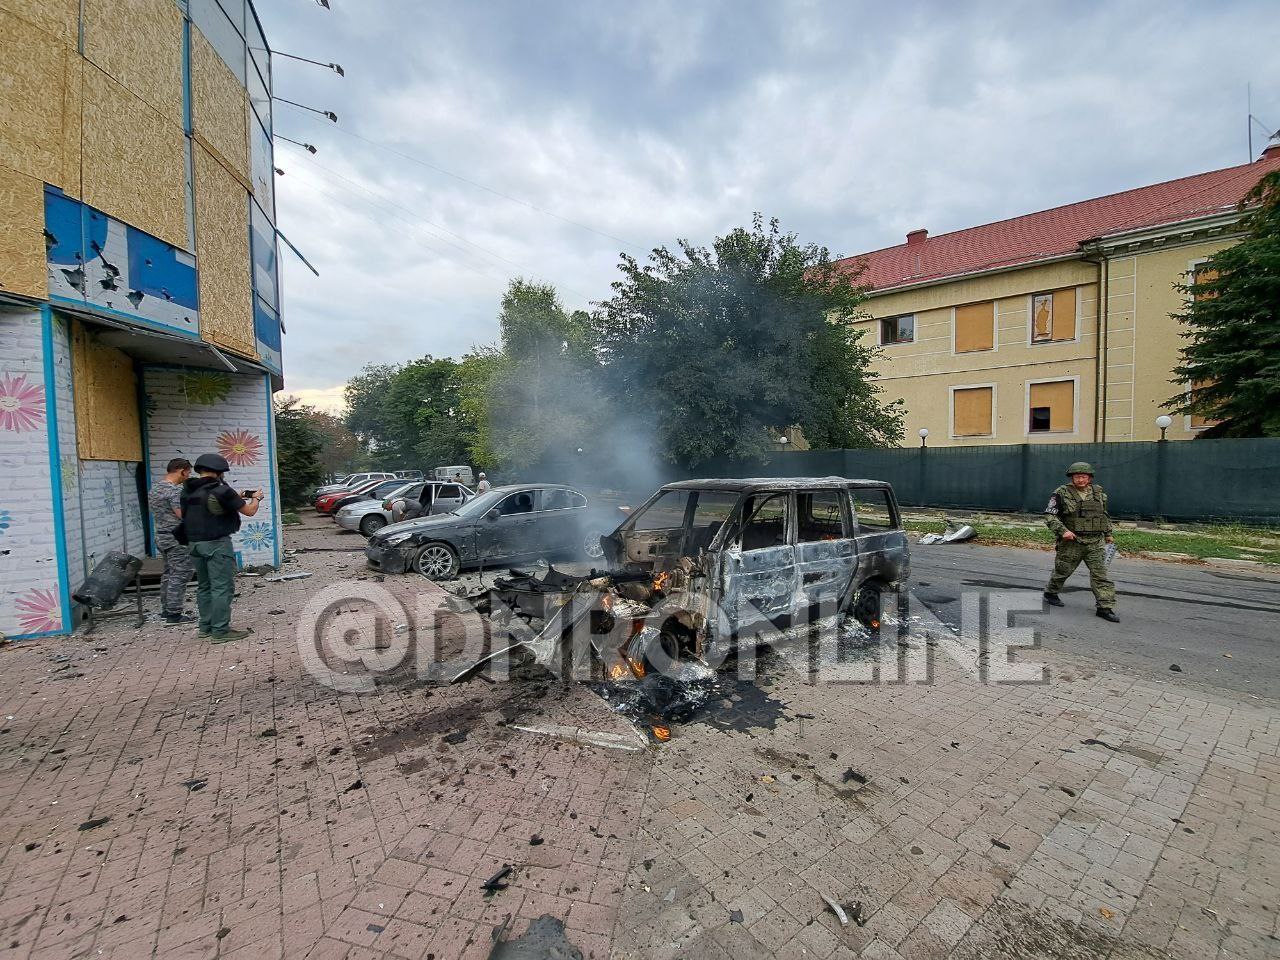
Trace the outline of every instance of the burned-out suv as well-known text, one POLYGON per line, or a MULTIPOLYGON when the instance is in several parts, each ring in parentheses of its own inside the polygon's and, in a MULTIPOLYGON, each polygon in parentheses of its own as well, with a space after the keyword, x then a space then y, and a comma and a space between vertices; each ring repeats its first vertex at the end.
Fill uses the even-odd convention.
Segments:
MULTIPOLYGON (((901 606, 909 571, 908 547, 892 488, 886 482, 828 477, 688 480, 665 485, 600 542, 609 567, 578 578, 553 570, 542 580, 528 578, 498 585, 497 598, 527 617, 526 605, 550 612, 536 636, 525 636, 485 659, 518 649, 547 665, 555 660, 563 640, 586 625, 593 647, 615 679, 629 668, 640 677, 647 664, 693 657, 717 664, 740 639, 763 636, 765 624, 788 625, 816 616, 850 614, 868 627, 878 627, 883 592, 894 591, 901 606)), ((457 679, 473 676, 484 661, 463 671, 457 679)))

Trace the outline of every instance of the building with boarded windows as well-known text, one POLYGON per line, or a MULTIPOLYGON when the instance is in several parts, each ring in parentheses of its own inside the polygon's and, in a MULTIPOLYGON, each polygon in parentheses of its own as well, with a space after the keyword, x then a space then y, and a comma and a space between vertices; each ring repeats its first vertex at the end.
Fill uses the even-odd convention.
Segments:
MULTIPOLYGON (((1263 175, 1280 167, 1280 145, 1273 145, 1255 162, 932 237, 924 229, 910 233, 903 244, 843 260, 871 289, 865 340, 883 346, 877 367, 887 398, 903 398, 907 411, 906 445, 919 442, 919 429, 928 429, 928 445, 1153 440, 1161 436, 1155 421, 1165 400, 1191 387, 1172 378, 1182 342, 1179 325, 1169 317, 1185 305, 1174 283, 1185 282, 1201 262, 1239 237, 1240 202, 1263 175)), ((1196 417, 1174 416, 1168 439, 1190 439, 1208 425, 1196 417)))
POLYGON ((254 10, 242 0, 0 0, 0 476, 0 632, 11 639, 68 632, 77 620, 71 593, 106 552, 118 548, 139 556, 149 551, 155 518, 149 516, 144 493, 172 457, 218 451, 232 463, 235 486, 267 488, 272 494, 235 539, 241 564, 278 564, 280 537, 271 394, 281 386, 281 340, 273 179, 270 54, 254 10))

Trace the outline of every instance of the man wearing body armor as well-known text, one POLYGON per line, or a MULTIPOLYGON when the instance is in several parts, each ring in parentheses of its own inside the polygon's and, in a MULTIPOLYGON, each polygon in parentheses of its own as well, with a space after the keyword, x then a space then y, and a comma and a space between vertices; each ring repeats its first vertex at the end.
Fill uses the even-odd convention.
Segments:
POLYGON ((1086 565, 1097 606, 1096 615, 1110 622, 1120 622, 1114 609, 1116 598, 1114 582, 1108 577, 1106 551, 1106 545, 1113 542, 1111 521, 1107 512, 1107 496, 1101 487, 1093 482, 1094 472, 1090 464, 1076 461, 1066 471, 1071 481, 1055 489, 1046 508, 1046 524, 1057 538, 1053 573, 1044 591, 1045 600, 1052 606, 1065 606, 1058 595, 1065 582, 1083 561, 1086 565))
POLYGON ((195 462, 196 476, 185 481, 181 498, 182 526, 196 573, 199 636, 208 637, 216 644, 248 637, 248 631, 234 630, 230 627, 231 607, 235 589, 236 559, 230 536, 240 528, 240 516, 254 516, 264 495, 261 490, 252 491, 247 500, 225 482, 224 475, 231 468, 225 458, 216 454, 202 454, 195 462))

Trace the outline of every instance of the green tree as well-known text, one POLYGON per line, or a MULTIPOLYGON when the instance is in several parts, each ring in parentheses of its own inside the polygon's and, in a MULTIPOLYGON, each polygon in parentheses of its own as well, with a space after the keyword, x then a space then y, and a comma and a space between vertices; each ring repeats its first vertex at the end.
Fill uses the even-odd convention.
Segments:
POLYGON ((1254 207, 1241 222, 1247 233, 1240 242, 1217 252, 1198 268, 1190 283, 1175 285, 1188 299, 1185 311, 1171 315, 1187 326, 1183 335, 1189 342, 1180 350, 1180 362, 1173 372, 1179 382, 1195 386, 1163 403, 1178 413, 1199 415, 1220 421, 1200 435, 1210 437, 1243 437, 1280 436, 1280 171, 1271 171, 1260 180, 1242 202, 1241 207, 1254 207))
POLYGON ((751 457, 768 450, 770 434, 799 423, 814 447, 882 446, 896 443, 903 435, 903 412, 899 402, 883 403, 870 363, 878 349, 861 343, 862 333, 851 326, 866 295, 854 275, 836 268, 826 248, 799 244, 794 234, 782 234, 775 219, 766 226, 758 213, 750 230, 739 228, 715 240, 710 251, 680 239, 677 251, 657 248, 644 266, 624 253, 619 267, 623 275, 595 318, 597 347, 607 367, 609 383, 627 411, 645 411, 657 430, 659 446, 670 460, 690 468, 715 457, 751 457))
POLYGON ((275 401, 275 428, 277 465, 282 506, 293 507, 304 503, 309 492, 319 485, 323 474, 321 455, 324 444, 324 436, 313 420, 314 409, 301 404, 297 397, 285 396, 275 401))
POLYGON ((601 368, 592 351, 592 331, 587 313, 565 311, 553 286, 514 279, 503 297, 500 314, 501 348, 474 356, 469 380, 471 403, 467 409, 483 424, 480 445, 498 466, 519 469, 538 463, 567 457, 609 423, 608 407, 600 385, 601 368), (477 403, 476 388, 482 390, 483 402, 477 403))
POLYGON ((387 468, 418 468, 465 462, 469 441, 469 427, 461 405, 459 363, 447 358, 441 359, 426 356, 402 365, 370 364, 348 382, 344 391, 347 404, 346 424, 364 441, 370 463, 387 468))

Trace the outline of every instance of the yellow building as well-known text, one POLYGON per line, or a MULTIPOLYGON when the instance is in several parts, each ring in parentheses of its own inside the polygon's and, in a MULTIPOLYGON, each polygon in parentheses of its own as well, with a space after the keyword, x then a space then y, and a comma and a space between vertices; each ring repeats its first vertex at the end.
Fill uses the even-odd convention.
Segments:
MULTIPOLYGON (((1280 168, 1280 145, 1274 145, 1258 161, 933 237, 923 229, 908 234, 906 243, 841 261, 872 289, 863 326, 867 341, 883 347, 877 368, 887 399, 902 398, 907 409, 907 446, 917 444, 924 429, 930 446, 1160 439, 1161 403, 1188 387, 1171 376, 1182 341, 1178 324, 1169 317, 1185 305, 1174 284, 1186 281, 1202 261, 1239 237, 1240 201, 1265 173, 1280 168)), ((1198 418, 1176 415, 1167 438, 1189 440, 1208 425, 1198 418)))
POLYGON ((142 555, 152 550, 156 525, 144 493, 171 459, 221 451, 233 465, 233 483, 270 490, 269 502, 235 539, 243 564, 277 564, 280 548, 271 393, 281 386, 281 334, 271 110, 271 53, 248 0, 0 0, 0 468, 0 634, 15 638, 68 632, 82 612, 70 595, 109 550, 142 555))

